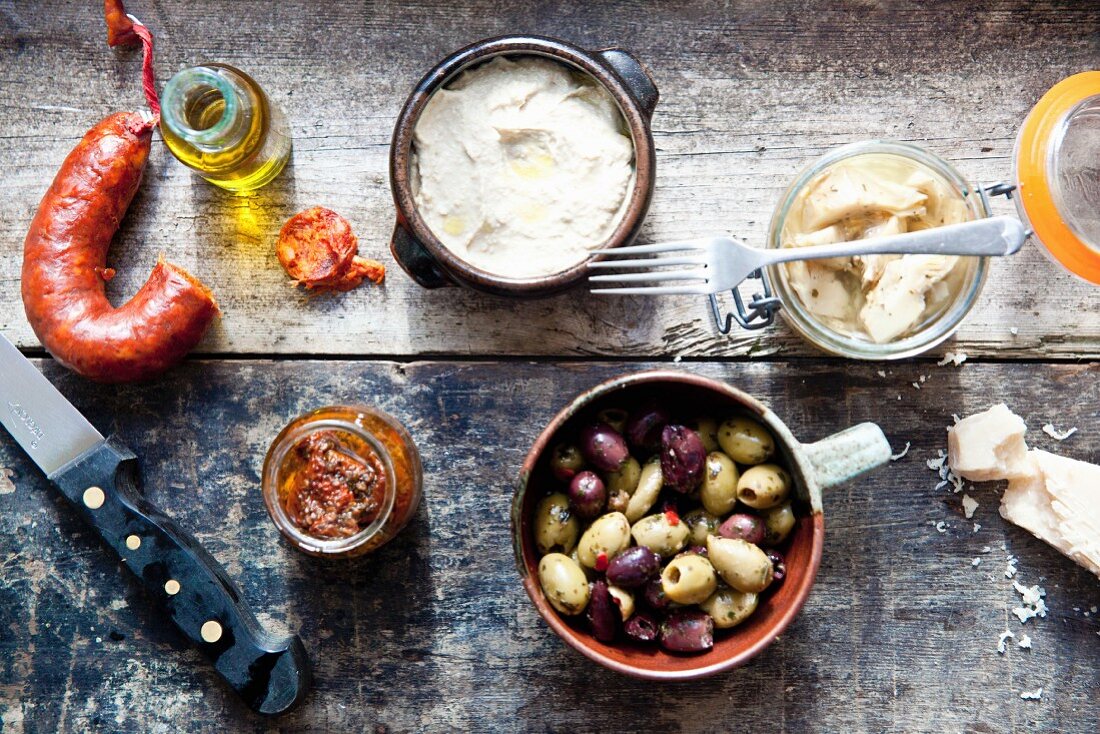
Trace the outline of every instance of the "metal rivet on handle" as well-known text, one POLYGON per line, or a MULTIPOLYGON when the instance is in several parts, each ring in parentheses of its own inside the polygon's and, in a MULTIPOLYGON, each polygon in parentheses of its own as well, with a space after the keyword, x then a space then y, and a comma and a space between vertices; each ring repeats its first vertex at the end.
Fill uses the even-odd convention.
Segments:
POLYGON ((141 540, 139 536, 135 535, 130 535, 126 538, 125 543, 126 547, 130 550, 137 550, 141 544, 141 540))
POLYGON ((202 639, 208 643, 214 643, 221 639, 223 633, 222 626, 217 621, 211 620, 204 623, 201 628, 200 632, 202 639))
POLYGON ((169 595, 174 595, 179 592, 181 587, 178 581, 171 579, 165 583, 164 588, 165 592, 169 595))
POLYGON ((89 509, 96 510, 103 506, 105 499, 105 493, 99 486, 91 486, 84 491, 83 496, 83 502, 89 509))

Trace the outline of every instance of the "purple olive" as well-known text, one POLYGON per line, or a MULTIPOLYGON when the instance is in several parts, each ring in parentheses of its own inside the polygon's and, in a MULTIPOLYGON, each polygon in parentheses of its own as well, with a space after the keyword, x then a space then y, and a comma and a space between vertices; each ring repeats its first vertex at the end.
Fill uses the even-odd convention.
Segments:
POLYGON ((746 513, 735 513, 725 520, 718 528, 718 536, 734 539, 742 539, 757 546, 762 543, 766 535, 766 528, 763 519, 757 516, 746 513))
POLYGON ((636 447, 651 452, 657 451, 660 446, 661 432, 670 420, 669 413, 664 409, 651 404, 640 409, 633 414, 626 423, 626 436, 630 443, 636 447))
POLYGON ((773 584, 782 581, 785 577, 787 569, 784 556, 780 553, 771 549, 765 551, 768 558, 772 561, 773 571, 773 584))
POLYGON ((570 504, 578 516, 587 519, 593 519, 602 513, 607 500, 607 493, 603 480, 592 471, 582 471, 574 476, 570 484, 567 495, 570 504))
POLYGON ((651 614, 643 610, 638 610, 626 623, 624 629, 627 636, 638 641, 648 642, 657 639, 659 632, 659 624, 656 618, 651 614))
POLYGON ((587 610, 587 616, 596 639, 605 643, 613 642, 617 634, 621 618, 621 614, 610 593, 606 582, 602 580, 596 580, 592 585, 589 604, 587 610))
POLYGON ((680 611, 672 613, 660 626, 660 643, 665 649, 677 652, 699 652, 710 650, 713 646, 713 620, 707 613, 696 611, 680 611))
POLYGON ((672 603, 665 593, 662 582, 660 577, 655 577, 646 584, 644 591, 644 598, 649 606, 653 609, 659 611, 663 611, 667 610, 671 607, 672 603))
POLYGON ((565 482, 569 481, 584 467, 584 460, 580 450, 573 444, 559 444, 553 448, 551 459, 551 471, 558 480, 565 482))
POLYGON ((668 425, 663 430, 661 436, 661 452, 660 457, 662 473, 666 485, 681 493, 691 492, 701 481, 706 458, 706 453, 699 435, 692 430, 680 425, 668 425))
POLYGON ((607 578, 614 585, 626 588, 635 588, 643 585, 660 571, 661 557, 658 553, 645 546, 636 546, 627 549, 615 555, 611 560, 606 571, 607 578))
POLYGON ((697 555, 705 558, 709 555, 706 547, 698 545, 694 545, 687 548, 682 551, 675 556, 677 558, 688 555, 697 555))
POLYGON ((605 423, 596 423, 585 428, 581 433, 581 451, 587 461, 598 469, 609 472, 618 471, 629 457, 629 453, 626 443, 621 434, 605 423))

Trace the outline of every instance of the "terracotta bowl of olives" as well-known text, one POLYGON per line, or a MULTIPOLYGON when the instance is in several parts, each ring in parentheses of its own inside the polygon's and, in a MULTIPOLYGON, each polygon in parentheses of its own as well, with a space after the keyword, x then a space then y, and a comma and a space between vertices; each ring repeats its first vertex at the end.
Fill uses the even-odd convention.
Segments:
POLYGON ((822 491, 889 461, 891 450, 879 427, 867 422, 805 445, 761 402, 724 382, 676 371, 652 371, 616 378, 584 392, 561 410, 541 433, 526 457, 512 505, 512 526, 517 565, 526 590, 543 619, 569 646, 607 668, 640 678, 663 680, 700 678, 742 665, 769 645, 788 626, 807 600, 820 563, 823 544, 822 491))

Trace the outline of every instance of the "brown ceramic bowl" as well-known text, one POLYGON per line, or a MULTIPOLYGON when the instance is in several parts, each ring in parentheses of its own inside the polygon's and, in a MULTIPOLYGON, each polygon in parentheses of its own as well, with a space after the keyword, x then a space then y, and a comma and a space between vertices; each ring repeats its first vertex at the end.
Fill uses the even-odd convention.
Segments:
POLYGON ((604 246, 615 247, 631 243, 640 230, 652 197, 655 174, 655 152, 649 122, 658 99, 658 91, 644 67, 628 52, 615 48, 590 52, 563 41, 540 36, 504 36, 480 41, 450 55, 430 71, 415 87, 398 116, 390 151, 390 182, 397 212, 397 220, 390 248, 399 265, 419 284, 427 289, 456 284, 498 295, 533 298, 551 295, 575 285, 585 274, 586 266, 583 262, 567 270, 547 276, 527 279, 506 278, 475 267, 452 254, 434 235, 416 209, 410 178, 414 128, 431 95, 465 70, 497 56, 543 56, 573 67, 600 82, 617 102, 633 140, 636 174, 626 213, 604 246))
POLYGON ((636 677, 658 680, 695 679, 740 666, 762 651, 790 624, 808 597, 821 560, 824 526, 820 492, 889 461, 891 449, 877 424, 864 423, 810 444, 801 444, 769 409, 752 397, 726 383, 681 372, 655 371, 615 378, 580 395, 559 412, 537 439, 524 462, 512 508, 512 527, 517 566, 527 592, 543 619, 571 647, 607 668, 636 677), (636 643, 623 637, 612 645, 599 642, 590 634, 584 614, 572 618, 559 614, 546 600, 537 578, 538 555, 531 526, 539 499, 562 488, 549 469, 551 449, 558 441, 573 437, 599 410, 610 407, 632 408, 653 397, 685 417, 712 416, 720 420, 737 414, 751 417, 767 426, 777 440, 777 460, 789 469, 795 484, 795 509, 799 521, 782 550, 786 558, 787 578, 764 593, 756 611, 742 624, 729 630, 715 630, 714 648, 702 654, 673 654, 653 644, 636 643))

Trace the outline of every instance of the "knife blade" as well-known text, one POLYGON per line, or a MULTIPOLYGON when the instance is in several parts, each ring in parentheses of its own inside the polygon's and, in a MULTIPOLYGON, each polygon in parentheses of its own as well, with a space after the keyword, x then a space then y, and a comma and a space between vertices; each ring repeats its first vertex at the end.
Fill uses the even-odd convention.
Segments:
POLYGON ((244 601, 238 588, 214 558, 191 536, 142 496, 136 456, 115 437, 104 438, 8 340, 0 334, 0 422, 73 505, 85 521, 92 526, 159 603, 179 630, 210 660, 219 674, 254 710, 266 714, 284 713, 302 700, 311 682, 310 663, 299 637, 278 638, 264 629, 244 601))
POLYGON ((0 417, 0 422, 40 468, 48 476, 106 439, 102 436, 19 351, 10 341, 0 335, 0 417))

